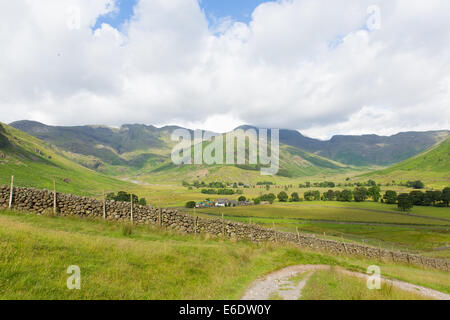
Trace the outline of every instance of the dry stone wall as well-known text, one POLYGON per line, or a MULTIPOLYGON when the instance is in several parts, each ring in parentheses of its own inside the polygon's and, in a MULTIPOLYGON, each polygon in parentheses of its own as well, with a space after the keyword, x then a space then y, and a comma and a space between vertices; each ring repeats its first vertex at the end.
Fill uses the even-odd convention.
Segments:
MULTIPOLYGON (((112 221, 120 221, 125 222, 133 220, 133 223, 158 225, 185 233, 203 233, 217 236, 257 242, 270 242, 291 243, 301 247, 319 251, 323 251, 337 255, 352 255, 376 260, 391 261, 422 266, 446 271, 450 270, 448 261, 444 259, 437 259, 395 251, 380 249, 357 244, 320 239, 313 236, 277 231, 267 228, 226 220, 194 217, 174 209, 160 209, 149 206, 133 205, 133 218, 131 214, 131 204, 126 202, 106 201, 67 194, 56 193, 56 210, 58 215, 98 218, 103 218, 105 212, 105 219, 112 221)), ((12 209, 40 214, 54 210, 54 195, 52 191, 29 188, 15 187, 13 190, 12 209)), ((0 189, 0 209, 8 209, 10 198, 10 187, 3 185, 0 189)))

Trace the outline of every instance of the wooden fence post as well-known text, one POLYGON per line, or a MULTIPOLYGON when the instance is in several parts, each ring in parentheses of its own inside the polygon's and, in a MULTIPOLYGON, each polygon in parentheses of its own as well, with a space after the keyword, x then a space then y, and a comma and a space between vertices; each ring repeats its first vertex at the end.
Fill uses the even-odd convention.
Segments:
POLYGON ((54 184, 54 194, 53 209, 53 213, 56 214, 57 208, 56 209, 57 201, 56 196, 57 198, 56 191, 56 183, 55 179, 53 180, 54 184))
POLYGON ((11 176, 11 181, 10 194, 9 205, 9 209, 13 208, 12 207, 13 197, 14 181, 14 176, 11 176))
POLYGON ((134 195, 130 194, 130 198, 131 202, 130 200, 131 208, 131 223, 135 222, 134 221, 133 205, 133 198, 132 196, 134 195))
POLYGON ((103 209, 102 207, 103 213, 103 219, 106 220, 106 201, 105 196, 105 192, 103 189, 103 200, 102 198, 103 204, 103 209))
POLYGON ((297 239, 299 243, 300 241, 300 237, 298 227, 296 227, 297 239))
POLYGON ((159 208, 158 215, 158 220, 159 226, 162 226, 162 210, 163 209, 159 208))

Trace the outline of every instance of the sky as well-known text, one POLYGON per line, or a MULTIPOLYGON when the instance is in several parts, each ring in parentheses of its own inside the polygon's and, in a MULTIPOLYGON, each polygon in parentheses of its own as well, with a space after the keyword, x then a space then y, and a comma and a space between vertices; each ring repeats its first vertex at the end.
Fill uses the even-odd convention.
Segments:
POLYGON ((38 1, 19 0, 0 2, 0 121, 7 123, 25 118, 53 125, 103 124, 113 126, 129 123, 142 123, 160 126, 168 124, 225 132, 245 123, 262 127, 296 129, 311 137, 327 139, 336 134, 371 134, 390 135, 399 132, 450 129, 450 2, 435 0, 351 0, 341 1, 315 0, 286 0, 268 1, 246 0, 42 0, 38 1))
MULTIPOLYGON (((221 21, 225 19, 242 22, 248 24, 251 20, 252 13, 258 5, 264 2, 269 2, 269 0, 198 0, 200 7, 205 13, 205 15, 209 23, 209 27, 213 28, 221 21)), ((106 23, 115 28, 120 29, 124 23, 132 18, 134 11, 134 6, 137 4, 138 0, 116 0, 115 5, 117 9, 104 15, 99 16, 93 28, 93 30, 100 28, 102 23, 106 23)))

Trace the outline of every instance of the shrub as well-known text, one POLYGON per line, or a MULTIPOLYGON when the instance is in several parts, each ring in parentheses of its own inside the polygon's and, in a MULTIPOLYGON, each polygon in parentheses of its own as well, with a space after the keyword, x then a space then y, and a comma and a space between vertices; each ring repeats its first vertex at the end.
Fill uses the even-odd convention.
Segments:
POLYGON ((186 203, 185 207, 188 208, 195 208, 196 204, 196 202, 194 201, 190 201, 186 203))

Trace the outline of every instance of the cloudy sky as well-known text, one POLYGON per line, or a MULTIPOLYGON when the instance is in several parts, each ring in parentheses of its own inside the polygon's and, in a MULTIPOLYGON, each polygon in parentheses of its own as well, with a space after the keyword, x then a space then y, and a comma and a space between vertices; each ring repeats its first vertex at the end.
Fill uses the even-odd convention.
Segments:
POLYGON ((31 119, 54 125, 104 124, 116 126, 126 123, 175 124, 224 132, 244 123, 266 127, 297 129, 310 136, 325 139, 335 134, 360 134, 364 133, 389 134, 410 130, 450 129, 450 1, 438 0, 340 0, 281 0, 277 1, 247 0, 17 0, 0 2, 0 121, 8 123, 16 120, 31 119))

